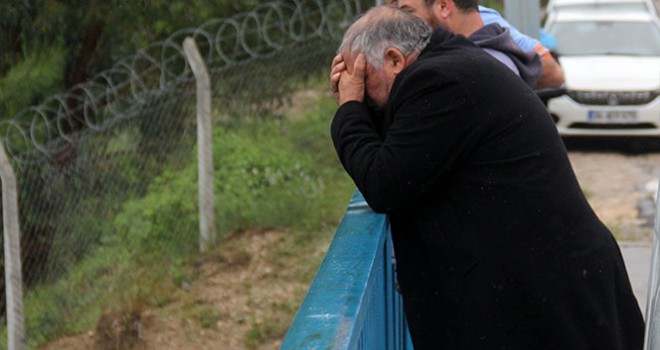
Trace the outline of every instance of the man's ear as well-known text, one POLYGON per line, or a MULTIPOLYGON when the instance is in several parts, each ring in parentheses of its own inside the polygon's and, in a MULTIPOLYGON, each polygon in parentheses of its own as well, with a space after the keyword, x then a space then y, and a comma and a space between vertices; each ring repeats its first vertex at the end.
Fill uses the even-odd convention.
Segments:
POLYGON ((453 0, 436 0, 433 4, 431 9, 433 14, 436 19, 444 19, 448 18, 453 10, 454 6, 453 0))
POLYGON ((402 52, 395 48, 388 48, 385 53, 385 65, 390 68, 390 69, 395 75, 405 68, 409 63, 405 56, 402 52))

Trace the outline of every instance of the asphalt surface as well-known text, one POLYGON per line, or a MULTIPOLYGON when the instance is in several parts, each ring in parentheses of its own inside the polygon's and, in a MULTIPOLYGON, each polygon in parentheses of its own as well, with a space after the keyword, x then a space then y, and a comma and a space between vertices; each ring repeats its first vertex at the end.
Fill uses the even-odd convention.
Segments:
POLYGON ((646 310, 648 285, 652 245, 651 243, 641 242, 618 242, 621 250, 635 295, 642 311, 645 315, 646 310))

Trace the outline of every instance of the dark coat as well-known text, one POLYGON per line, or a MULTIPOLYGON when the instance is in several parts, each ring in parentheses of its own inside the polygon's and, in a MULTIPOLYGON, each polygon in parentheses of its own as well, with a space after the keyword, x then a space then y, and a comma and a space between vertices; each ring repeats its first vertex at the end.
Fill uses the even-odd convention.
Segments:
POLYGON ((632 290, 618 245, 609 231, 596 216, 582 193, 559 135, 543 104, 526 84, 508 69, 463 37, 436 30, 429 45, 415 62, 400 73, 393 84, 383 120, 372 120, 365 103, 349 102, 338 108, 332 124, 332 137, 341 162, 373 210, 387 213, 390 220, 404 305, 416 350, 427 349, 642 349, 644 321, 632 290))

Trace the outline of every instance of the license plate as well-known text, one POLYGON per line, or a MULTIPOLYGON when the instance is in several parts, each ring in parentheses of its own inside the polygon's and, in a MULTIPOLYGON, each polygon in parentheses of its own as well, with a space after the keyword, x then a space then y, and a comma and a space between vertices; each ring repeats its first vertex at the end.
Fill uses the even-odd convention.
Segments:
POLYGON ((632 123, 637 121, 637 113, 634 111, 588 111, 588 118, 589 122, 598 123, 632 123))

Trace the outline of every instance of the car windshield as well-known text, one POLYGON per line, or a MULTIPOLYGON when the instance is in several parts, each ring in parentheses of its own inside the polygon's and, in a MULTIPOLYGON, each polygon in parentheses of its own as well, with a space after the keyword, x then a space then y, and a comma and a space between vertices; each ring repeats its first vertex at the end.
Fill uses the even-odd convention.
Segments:
POLYGON ((549 31, 557 41, 557 52, 562 55, 629 55, 652 56, 660 55, 660 29, 651 22, 600 21, 574 21, 570 22, 556 22, 549 31))

